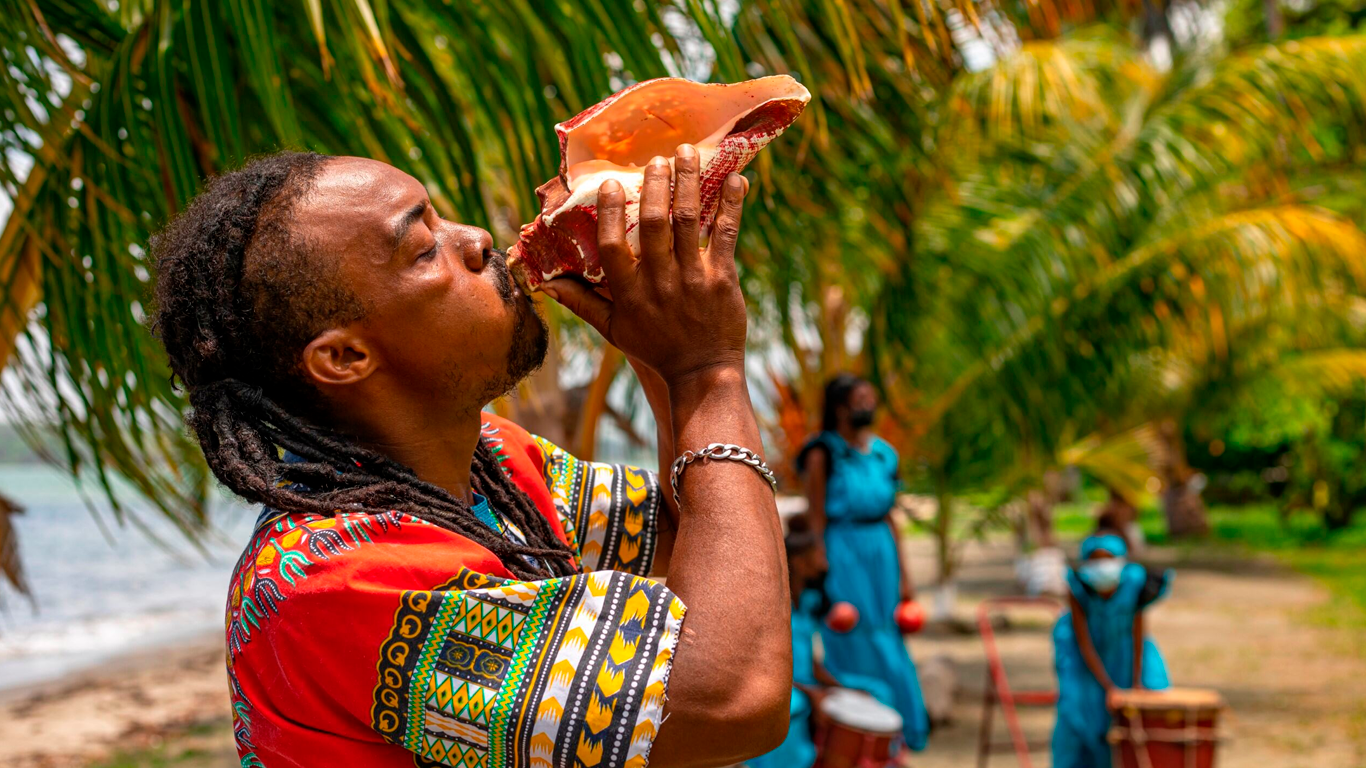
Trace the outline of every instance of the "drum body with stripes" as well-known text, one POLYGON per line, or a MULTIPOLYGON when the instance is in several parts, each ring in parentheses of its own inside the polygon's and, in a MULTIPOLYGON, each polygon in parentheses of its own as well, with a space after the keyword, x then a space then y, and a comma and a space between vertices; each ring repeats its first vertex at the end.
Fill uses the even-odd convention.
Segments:
POLYGON ((1213 768, 1218 737, 1217 724, 1224 705, 1219 693, 1210 690, 1174 688, 1160 691, 1132 690, 1121 692, 1117 708, 1113 713, 1109 740, 1113 747, 1114 768, 1213 768))
POLYGON ((835 689, 825 697, 817 714, 815 742, 819 753, 814 768, 881 768, 891 765, 901 746, 903 722, 897 711, 882 704, 866 693, 848 689, 835 689))

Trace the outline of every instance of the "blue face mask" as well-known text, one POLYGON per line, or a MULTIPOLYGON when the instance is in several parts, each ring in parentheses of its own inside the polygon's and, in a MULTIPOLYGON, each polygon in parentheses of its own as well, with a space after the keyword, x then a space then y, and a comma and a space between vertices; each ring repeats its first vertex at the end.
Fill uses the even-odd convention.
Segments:
POLYGON ((1096 560, 1090 560, 1083 563, 1078 570, 1078 575, 1083 582, 1099 592, 1108 592, 1114 590, 1119 585, 1122 572, 1126 563, 1124 558, 1107 558, 1096 560))

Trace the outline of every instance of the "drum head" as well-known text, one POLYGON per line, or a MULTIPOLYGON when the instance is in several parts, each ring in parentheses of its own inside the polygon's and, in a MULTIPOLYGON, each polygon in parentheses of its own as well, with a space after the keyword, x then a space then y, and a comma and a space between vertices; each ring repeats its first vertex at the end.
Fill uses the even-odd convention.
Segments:
POLYGON ((840 724, 866 732, 884 734, 895 734, 902 730, 902 719, 898 712, 882 704, 871 696, 863 692, 849 689, 838 688, 831 691, 822 701, 821 711, 832 720, 840 724))
POLYGON ((1121 708, 1127 707, 1142 710, 1185 709, 1194 710, 1221 709, 1224 701, 1217 691, 1204 689, 1182 688, 1170 688, 1163 690, 1124 690, 1117 693, 1118 702, 1121 708))

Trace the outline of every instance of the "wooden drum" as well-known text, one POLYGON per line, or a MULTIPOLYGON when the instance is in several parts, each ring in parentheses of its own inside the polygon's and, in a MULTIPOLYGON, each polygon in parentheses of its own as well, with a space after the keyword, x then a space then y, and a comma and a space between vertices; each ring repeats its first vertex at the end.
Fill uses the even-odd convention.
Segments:
POLYGON ((892 765, 902 741, 902 719, 898 713, 865 693, 848 689, 833 689, 823 700, 816 716, 816 732, 815 739, 818 755, 814 768, 881 768, 892 765))
POLYGON ((1133 690, 1121 692, 1117 708, 1113 713, 1109 740, 1112 746, 1114 768, 1213 768, 1215 760, 1215 747, 1218 740, 1217 721, 1225 705, 1218 692, 1210 690, 1175 688, 1161 691, 1133 690))

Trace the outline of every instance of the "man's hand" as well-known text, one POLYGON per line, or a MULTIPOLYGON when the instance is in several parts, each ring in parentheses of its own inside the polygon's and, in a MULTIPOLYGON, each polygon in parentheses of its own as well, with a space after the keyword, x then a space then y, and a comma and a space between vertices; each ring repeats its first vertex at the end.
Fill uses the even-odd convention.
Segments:
MULTIPOLYGON (((651 765, 660 768, 731 765, 776 748, 786 736, 792 683, 790 601, 781 527, 771 486, 753 468, 732 460, 691 463, 681 487, 681 500, 667 577, 668 586, 688 607, 670 674, 664 720, 650 753, 651 765)), ((542 289, 591 324, 609 341, 659 375, 667 390, 667 406, 655 410, 669 415, 673 444, 660 454, 669 457, 713 443, 737 444, 762 452, 762 440, 750 401, 744 367, 746 315, 733 257, 747 181, 731 173, 723 187, 719 212, 706 249, 700 248, 698 155, 694 148, 685 145, 676 152, 671 212, 669 165, 657 157, 645 171, 641 200, 640 257, 633 255, 626 241, 624 191, 614 180, 602 184, 598 193, 599 251, 610 287, 610 297, 574 280, 549 280, 542 289)))
POLYGON ((656 156, 645 170, 640 203, 640 258, 633 255, 625 236, 625 192, 615 179, 604 182, 598 192, 598 247, 610 290, 610 299, 575 280, 562 278, 546 282, 541 289, 589 323, 610 343, 658 372, 667 384, 712 369, 742 366, 747 322, 734 259, 743 199, 749 186, 742 175, 731 173, 723 184, 720 206, 706 249, 700 248, 699 158, 693 146, 682 145, 675 155, 672 202, 670 206, 670 170, 666 159, 656 156))

